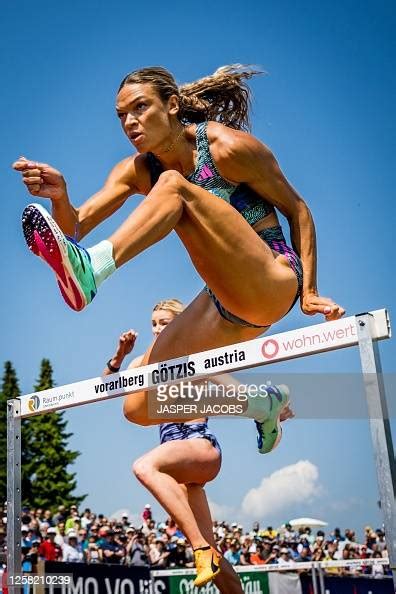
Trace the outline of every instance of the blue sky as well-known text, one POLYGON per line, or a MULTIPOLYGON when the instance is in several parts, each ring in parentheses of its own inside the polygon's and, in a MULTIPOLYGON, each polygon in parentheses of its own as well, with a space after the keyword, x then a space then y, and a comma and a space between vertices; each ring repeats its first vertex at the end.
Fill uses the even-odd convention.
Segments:
MULTIPOLYGON (((9 164, 21 154, 53 164, 65 174, 72 201, 78 205, 100 187, 112 166, 132 151, 114 113, 114 94, 124 74, 139 67, 160 63, 172 71, 180 83, 190 81, 231 62, 260 64, 269 74, 253 81, 253 132, 273 150, 289 180, 306 199, 314 215, 318 236, 320 291, 346 306, 348 314, 385 307, 393 311, 395 291, 392 222, 396 220, 393 179, 395 146, 394 7, 391 2, 268 2, 219 2, 138 4, 121 0, 115 5, 107 1, 58 3, 21 1, 6 6, 0 26, 3 128, 0 152, 3 206, 1 242, 5 276, 1 295, 2 327, 1 362, 10 359, 16 366, 23 392, 31 392, 42 356, 51 359, 57 384, 62 384, 98 375, 112 352, 119 332, 130 327, 139 331, 138 355, 151 339, 149 318, 152 305, 161 298, 175 296, 188 303, 203 285, 174 234, 136 259, 107 282, 91 307, 78 315, 65 307, 58 294, 51 274, 25 247, 19 222, 22 209, 30 199, 9 164)), ((274 526, 293 516, 319 516, 333 526, 361 528, 366 524, 381 524, 368 423, 362 420, 326 421, 298 419, 287 424, 281 446, 269 457, 256 456, 252 422, 235 420, 217 420, 212 423, 223 445, 224 462, 221 474, 207 490, 218 515, 239 519, 247 528, 254 519, 274 526), (295 482, 306 486, 297 504, 292 496, 278 501, 268 499, 264 482, 262 497, 267 506, 244 514, 242 503, 249 490, 259 486, 262 479, 291 466, 295 482)), ((130 475, 130 462, 157 442, 157 430, 131 426, 122 419, 120 400, 67 411, 73 446, 82 452, 76 467, 80 492, 90 493, 86 503, 98 512, 108 513, 124 507, 136 514, 150 498, 130 475)), ((356 350, 333 353, 283 364, 282 371, 305 372, 358 372, 359 360, 356 350)), ((86 246, 108 236, 140 200, 135 197, 87 239, 86 246)), ((273 331, 280 332, 313 323, 295 308, 273 331)), ((380 345, 385 372, 395 372, 395 350, 393 340, 380 345)), ((154 506, 158 518, 164 515, 154 506)))

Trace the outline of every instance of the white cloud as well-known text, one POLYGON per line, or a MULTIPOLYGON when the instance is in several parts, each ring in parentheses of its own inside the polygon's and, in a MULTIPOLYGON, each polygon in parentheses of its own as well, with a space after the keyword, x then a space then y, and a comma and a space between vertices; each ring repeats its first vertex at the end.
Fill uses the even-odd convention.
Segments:
POLYGON ((245 515, 256 518, 262 516, 273 515, 278 512, 284 511, 290 506, 297 503, 300 505, 306 503, 321 494, 321 487, 318 481, 319 477, 319 472, 317 467, 308 460, 300 460, 295 464, 287 466, 274 472, 269 476, 263 478, 259 486, 248 491, 244 497, 242 503, 242 509, 245 515))

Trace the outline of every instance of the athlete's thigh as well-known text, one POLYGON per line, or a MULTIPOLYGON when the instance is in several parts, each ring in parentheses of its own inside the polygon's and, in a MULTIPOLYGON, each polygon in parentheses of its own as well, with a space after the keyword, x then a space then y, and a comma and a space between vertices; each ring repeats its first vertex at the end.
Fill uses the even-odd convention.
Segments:
POLYGON ((218 474, 221 463, 221 457, 219 453, 206 438, 195 438, 184 440, 175 440, 164 443, 158 446, 148 453, 143 456, 142 460, 159 471, 171 475, 178 483, 191 483, 204 484, 214 478, 218 474))
POLYGON ((144 357, 143 364, 151 363, 228 345, 252 339, 263 333, 263 329, 237 325, 221 317, 207 292, 201 292, 186 309, 171 322, 158 337, 144 357))
POLYGON ((241 268, 243 275, 254 269, 272 269, 275 260, 271 250, 267 244, 261 240, 257 234, 236 209, 227 202, 204 189, 185 181, 179 189, 184 199, 185 213, 176 227, 176 231, 187 248, 199 272, 208 273, 214 266, 221 271, 228 262, 227 258, 233 257, 233 268, 241 268), (214 260, 218 258, 218 265, 214 260), (208 261, 207 255, 211 255, 208 261))
POLYGON ((286 258, 275 258, 271 249, 258 235, 238 212, 227 202, 199 187, 182 181, 180 191, 184 199, 185 208, 184 213, 175 229, 186 248, 198 272, 220 300, 224 307, 236 315, 254 323, 260 315, 261 310, 268 312, 264 323, 270 323, 278 319, 287 312, 296 294, 297 282, 294 274, 289 266, 286 258))

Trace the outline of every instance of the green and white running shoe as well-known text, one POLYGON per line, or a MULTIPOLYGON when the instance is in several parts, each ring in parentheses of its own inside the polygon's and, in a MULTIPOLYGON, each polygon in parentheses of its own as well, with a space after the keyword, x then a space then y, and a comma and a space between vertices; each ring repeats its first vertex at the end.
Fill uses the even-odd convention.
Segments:
POLYGON ((282 430, 280 420, 280 416, 283 410, 288 406, 290 398, 289 397, 290 392, 288 387, 285 385, 274 386, 270 385, 266 387, 267 395, 261 397, 265 398, 266 412, 267 415, 264 421, 260 422, 256 420, 255 422, 258 434, 257 439, 258 450, 262 455, 270 452, 278 446, 282 436, 282 430))
POLYGON ((60 291, 67 305, 76 311, 80 311, 93 300, 97 291, 89 253, 72 239, 64 234, 49 213, 40 204, 30 204, 23 210, 22 223, 24 236, 30 250, 36 255, 40 257, 52 268, 55 273, 60 291))

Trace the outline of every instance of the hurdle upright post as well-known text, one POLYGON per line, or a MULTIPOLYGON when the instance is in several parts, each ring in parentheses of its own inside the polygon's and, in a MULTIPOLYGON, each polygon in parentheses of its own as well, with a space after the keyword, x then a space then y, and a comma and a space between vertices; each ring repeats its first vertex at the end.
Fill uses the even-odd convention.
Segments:
POLYGON ((15 577, 21 574, 21 432, 20 399, 11 399, 7 401, 7 577, 9 591, 15 593, 20 591, 20 587, 12 585, 15 577))
POLYGON ((369 313, 356 315, 358 333, 360 356, 368 408, 368 413, 375 460, 381 507, 384 520, 385 534, 394 584, 396 591, 396 517, 395 502, 396 474, 395 457, 389 416, 385 393, 378 343, 373 340, 373 316, 369 313))

